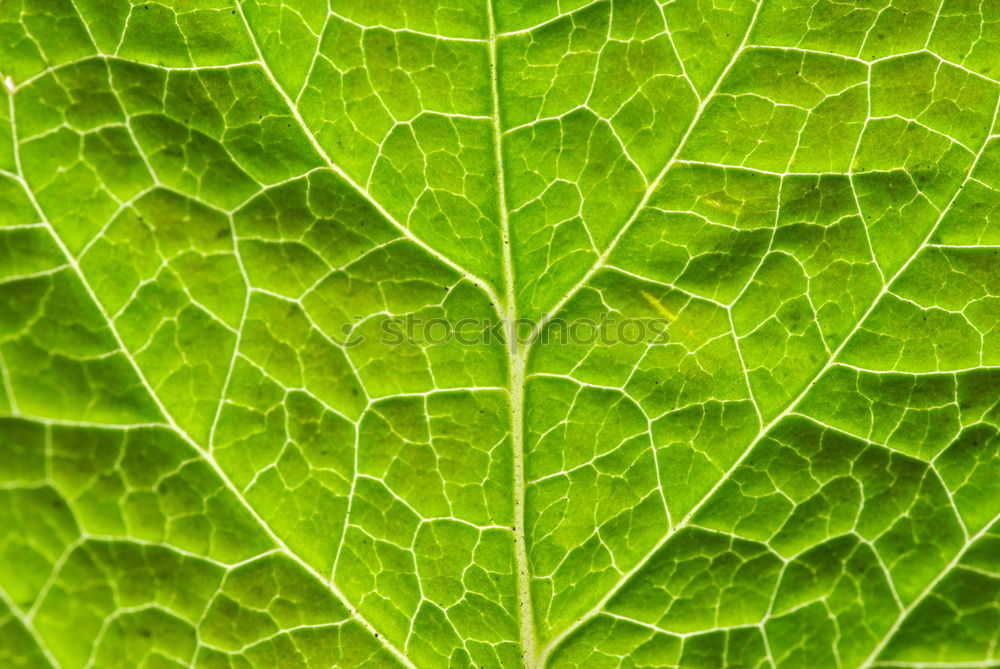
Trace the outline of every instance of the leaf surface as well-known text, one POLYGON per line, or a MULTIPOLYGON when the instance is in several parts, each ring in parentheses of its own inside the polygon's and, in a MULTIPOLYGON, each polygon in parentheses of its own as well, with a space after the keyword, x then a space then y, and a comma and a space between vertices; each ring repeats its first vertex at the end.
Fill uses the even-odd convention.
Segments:
POLYGON ((416 3, 337 0, 10 0, 0 5, 0 626, 0 665, 35 667, 793 667, 1000 666, 1000 60, 1000 17, 990 4, 954 0, 728 0, 430 0, 416 3), (544 338, 555 324, 646 322, 668 318, 667 336, 639 343, 596 337, 544 338), (438 340, 398 335, 399 322, 487 328, 498 336, 438 340))

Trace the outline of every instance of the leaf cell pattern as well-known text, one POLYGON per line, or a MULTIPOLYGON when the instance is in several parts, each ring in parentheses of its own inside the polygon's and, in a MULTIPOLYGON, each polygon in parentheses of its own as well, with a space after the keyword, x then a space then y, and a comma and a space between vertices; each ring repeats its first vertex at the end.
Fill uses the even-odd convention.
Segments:
POLYGON ((0 665, 16 667, 585 667, 1000 667, 1000 16, 995 3, 970 0, 424 0, 5 0, 0 6, 0 665), (672 313, 668 339, 646 345, 540 344, 538 336, 470 344, 378 343, 388 319, 585 319, 646 317, 672 313))

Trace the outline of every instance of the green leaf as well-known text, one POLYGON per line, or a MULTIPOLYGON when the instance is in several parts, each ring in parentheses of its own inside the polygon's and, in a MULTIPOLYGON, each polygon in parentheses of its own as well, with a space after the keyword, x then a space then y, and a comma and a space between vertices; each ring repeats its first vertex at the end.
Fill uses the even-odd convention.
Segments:
POLYGON ((0 561, 0 665, 16 667, 300 667, 539 668, 1000 666, 1000 17, 994 3, 965 0, 422 0, 6 0, 0 4, 0 561))

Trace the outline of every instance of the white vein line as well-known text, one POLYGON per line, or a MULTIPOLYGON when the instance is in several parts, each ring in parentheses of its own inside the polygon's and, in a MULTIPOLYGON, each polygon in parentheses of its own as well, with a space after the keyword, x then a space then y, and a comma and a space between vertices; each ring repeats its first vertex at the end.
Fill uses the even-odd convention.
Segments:
MULTIPOLYGON (((785 409, 767 424, 747 446, 741 455, 689 512, 658 541, 655 546, 610 589, 595 606, 551 641, 542 654, 543 660, 577 629, 600 613, 603 608, 614 595, 653 558, 671 537, 690 523, 696 513, 711 499, 714 494, 731 476, 758 444, 782 420, 793 413, 797 406, 809 393, 814 385, 829 369, 837 364, 837 358, 881 301, 896 280, 902 276, 935 234, 940 224, 962 192, 989 144, 986 139, 969 168, 967 177, 956 189, 950 201, 941 211, 935 223, 915 250, 883 287, 853 328, 844 338, 828 359, 827 363, 816 373, 785 409)), ((1000 108, 1000 99, 995 109, 992 122, 995 126, 1000 108)))
MULTIPOLYGON (((488 40, 474 37, 462 37, 442 35, 437 34, 405 27, 401 28, 390 26, 384 23, 368 24, 359 22, 348 17, 333 10, 330 10, 328 15, 340 21, 356 27, 363 31, 382 30, 394 33, 404 33, 432 39, 450 42, 460 42, 478 44, 487 44, 488 40)), ((318 36, 322 38, 322 34, 318 36)))
MULTIPOLYGON (((10 112, 17 179, 56 244, 69 262, 95 307, 107 323, 110 332, 123 356, 133 369, 142 385, 172 430, 193 448, 211 467, 224 485, 247 510, 272 541, 277 545, 294 561, 334 593, 348 609, 352 617, 369 631, 373 636, 377 635, 376 629, 351 603, 340 591, 334 582, 326 580, 307 562, 291 550, 249 503, 218 463, 210 452, 200 446, 174 419, 168 411, 126 346, 112 319, 110 318, 75 258, 51 224, 23 176, 16 126, 14 96, 9 96, 10 112)), ((384 641, 384 647, 391 652, 407 667, 415 668, 382 634, 375 637, 384 641)))
POLYGON ((239 357, 244 332, 253 294, 252 285, 242 259, 239 246, 240 239, 232 215, 227 215, 232 237, 233 253, 245 286, 245 291, 243 307, 235 337, 232 354, 222 388, 221 396, 210 428, 207 447, 208 450, 213 450, 215 445, 215 437, 219 422, 222 416, 232 379, 239 357))
POLYGON ((695 114, 678 143, 673 154, 647 189, 640 201, 604 251, 580 280, 575 283, 566 293, 539 321, 528 338, 529 344, 534 341, 538 334, 545 326, 586 283, 601 269, 605 266, 609 258, 619 243, 645 208, 669 171, 674 166, 705 110, 712 100, 731 69, 742 54, 760 13, 763 1, 757 7, 740 44, 729 62, 719 76, 713 87, 700 102, 695 114))
MULTIPOLYGON (((650 185, 630 216, 604 252, 581 279, 567 292, 553 308, 544 315, 529 336, 529 346, 535 341, 538 333, 590 279, 606 262, 617 245, 646 206, 667 173, 677 160, 703 113, 743 51, 759 17, 763 2, 759 2, 745 32, 742 41, 710 90, 701 100, 695 114, 669 160, 650 185)), ((552 639, 541 654, 542 666, 546 665, 550 654, 577 629, 600 612, 605 605, 624 584, 647 563, 678 527, 687 522, 697 509, 692 509, 687 516, 667 532, 655 546, 602 597, 594 607, 552 639)), ((714 492, 715 487, 702 499, 703 503, 714 492)), ((752 450, 751 444, 740 459, 752 450)), ((728 477, 728 472, 716 486, 728 477)))
POLYGON ((9 369, 1 349, 0 351, 0 379, 7 397, 9 407, 14 415, 19 415, 19 408, 10 376, 9 369))
POLYGON ((997 515, 978 532, 970 537, 963 547, 959 550, 953 558, 909 605, 901 611, 890 628, 864 661, 859 665, 858 669, 866 669, 872 665, 908 617, 932 592, 935 587, 948 575, 954 570, 967 551, 975 545, 977 541, 990 532, 996 522, 1000 519, 1000 515, 997 515))
POLYGON ((7 607, 12 617, 19 621, 24 630, 30 635, 41 653, 52 666, 58 668, 62 666, 43 642, 44 640, 35 628, 32 622, 16 604, 10 597, 6 590, 0 587, 0 599, 7 607))
POLYGON ((530 33, 570 16, 584 11, 594 6, 604 2, 607 0, 592 0, 591 2, 571 10, 566 11, 542 22, 528 27, 496 34, 496 37, 505 37, 530 33))
POLYGON ((430 255, 460 274, 482 290, 499 309, 500 303, 495 292, 488 282, 475 275, 428 244, 397 220, 363 187, 342 169, 329 155, 321 145, 301 115, 297 107, 278 82, 269 68, 257 41, 256 37, 246 17, 241 3, 236 3, 237 7, 249 38, 258 57, 258 63, 273 87, 281 97, 308 140, 327 166, 347 183, 408 239, 430 255))

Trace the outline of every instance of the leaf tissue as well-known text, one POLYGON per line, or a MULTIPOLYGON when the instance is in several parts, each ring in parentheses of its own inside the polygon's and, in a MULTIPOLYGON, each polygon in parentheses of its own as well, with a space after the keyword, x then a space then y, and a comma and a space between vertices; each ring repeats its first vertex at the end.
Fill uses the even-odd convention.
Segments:
POLYGON ((1000 667, 1000 10, 985 0, 0 0, 0 667, 269 669, 274 668, 548 669, 1000 667))

